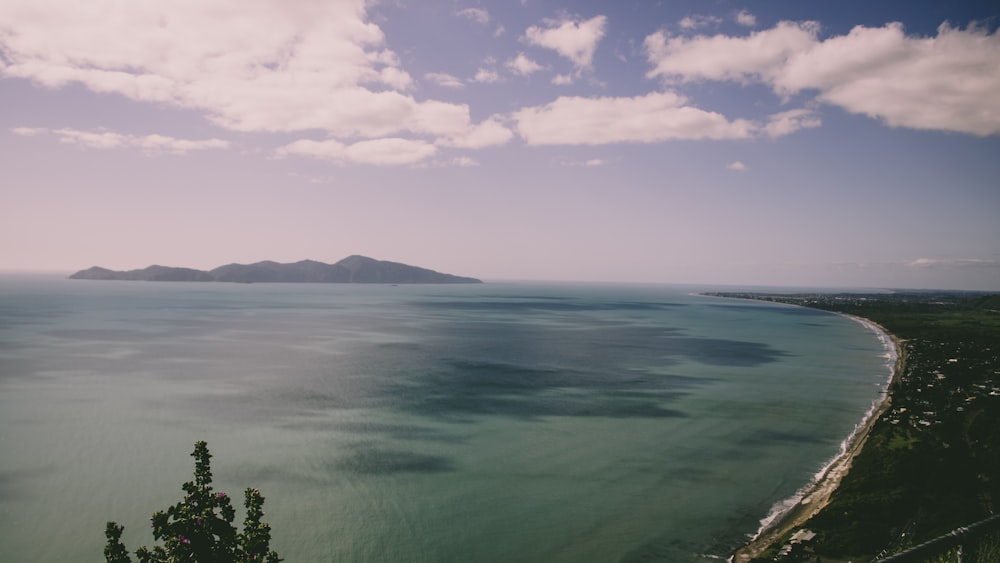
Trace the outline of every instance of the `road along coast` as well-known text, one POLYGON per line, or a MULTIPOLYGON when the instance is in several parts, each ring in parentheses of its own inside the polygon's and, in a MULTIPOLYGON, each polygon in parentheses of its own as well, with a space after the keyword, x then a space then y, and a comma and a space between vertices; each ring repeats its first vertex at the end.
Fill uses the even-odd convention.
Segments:
POLYGON ((860 323, 877 334, 887 346, 892 369, 883 394, 845 443, 839 455, 820 472, 816 480, 792 498, 785 501, 762 522, 762 527, 750 542, 736 551, 730 559, 735 563, 745 563, 757 557, 782 540, 828 505, 832 495, 850 469, 853 461, 862 449, 871 430, 877 420, 891 405, 890 390, 894 381, 903 371, 905 359, 900 340, 879 325, 867 319, 850 315, 844 315, 860 323))

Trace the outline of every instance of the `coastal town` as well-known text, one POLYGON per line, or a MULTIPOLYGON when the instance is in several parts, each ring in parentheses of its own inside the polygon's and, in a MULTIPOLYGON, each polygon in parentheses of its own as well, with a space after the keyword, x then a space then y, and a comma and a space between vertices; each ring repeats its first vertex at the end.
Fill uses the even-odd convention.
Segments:
MULTIPOLYGON (((994 515, 1000 495, 1000 296, 971 292, 906 292, 869 294, 800 294, 718 293, 714 295, 798 305, 851 315, 875 322, 894 336, 900 357, 883 412, 873 421, 860 449, 849 462, 851 468, 822 510, 793 522, 786 522, 781 534, 758 543, 743 561, 876 561, 994 515)), ((1000 533, 996 531, 990 554, 962 561, 997 561, 1000 533)))

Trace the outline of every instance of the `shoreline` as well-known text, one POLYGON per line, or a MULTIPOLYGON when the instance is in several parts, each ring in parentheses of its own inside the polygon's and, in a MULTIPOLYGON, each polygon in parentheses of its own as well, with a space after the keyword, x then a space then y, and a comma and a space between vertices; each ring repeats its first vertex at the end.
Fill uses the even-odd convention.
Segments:
POLYGON ((829 504, 832 495, 850 469, 856 456, 860 453, 874 425, 893 403, 890 389, 905 367, 905 356, 901 340, 877 323, 865 318, 841 313, 837 313, 860 323, 891 343, 895 355, 882 397, 873 403, 872 407, 853 432, 845 441, 845 447, 821 472, 820 477, 805 487, 799 493, 783 502, 789 502, 790 507, 778 512, 771 521, 764 524, 752 539, 733 553, 729 560, 734 563, 745 563, 760 555, 813 517, 829 504))

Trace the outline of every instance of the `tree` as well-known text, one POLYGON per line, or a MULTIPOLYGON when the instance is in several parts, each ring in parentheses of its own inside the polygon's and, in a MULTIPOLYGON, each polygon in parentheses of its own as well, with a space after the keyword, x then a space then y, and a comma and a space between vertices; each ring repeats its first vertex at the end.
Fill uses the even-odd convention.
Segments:
MULTIPOLYGON (((277 563, 281 561, 276 552, 270 550, 270 526, 262 520, 264 498, 258 489, 250 488, 246 489, 244 503, 246 514, 241 534, 232 524, 236 515, 229 496, 221 492, 214 492, 211 486, 210 454, 205 441, 197 441, 192 455, 196 461, 193 482, 185 482, 182 488, 186 494, 183 500, 166 510, 154 513, 151 519, 154 539, 163 542, 163 546, 141 547, 135 552, 140 563, 277 563)), ((131 563, 128 553, 120 538, 125 528, 112 521, 107 523, 105 534, 107 541, 104 551, 107 563, 131 563)))

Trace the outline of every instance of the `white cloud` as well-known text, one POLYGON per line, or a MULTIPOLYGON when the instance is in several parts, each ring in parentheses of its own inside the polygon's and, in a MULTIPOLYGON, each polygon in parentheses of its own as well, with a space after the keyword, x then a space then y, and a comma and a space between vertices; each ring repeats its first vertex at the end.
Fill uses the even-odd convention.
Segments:
POLYGON ((482 25, 486 25, 490 23, 491 19, 489 12, 485 9, 479 8, 466 8, 455 12, 460 16, 467 18, 482 25))
POLYGON ((737 23, 746 27, 755 27, 757 22, 756 16, 750 13, 745 10, 742 10, 736 14, 735 18, 737 23))
POLYGON ((776 138, 793 133, 801 129, 821 126, 821 120, 813 110, 804 108, 784 111, 769 116, 765 122, 743 119, 729 119, 720 113, 704 110, 689 104, 689 99, 671 91, 632 97, 561 97, 547 105, 524 108, 512 114, 517 132, 530 145, 560 144, 577 145, 598 145, 614 143, 651 143, 671 140, 776 138))
POLYGON ((600 167, 608 164, 607 160, 599 158, 592 158, 585 160, 565 160, 560 162, 561 166, 572 167, 600 167))
POLYGON ((472 79, 474 82, 483 83, 495 83, 501 80, 499 73, 492 69, 480 68, 472 79))
POLYGON ((438 132, 437 139, 442 146, 456 146, 466 148, 478 148, 505 143, 513 136, 507 128, 500 125, 496 118, 486 119, 477 124, 473 124, 468 114, 469 108, 461 105, 463 112, 457 112, 454 105, 441 102, 425 102, 426 111, 421 114, 420 119, 427 119, 430 123, 417 123, 418 127, 429 130, 434 129, 438 132))
POLYGON ((523 76, 527 76, 533 73, 545 69, 542 65, 529 58, 524 53, 520 53, 514 58, 509 60, 505 63, 506 67, 516 74, 523 76))
POLYGON ((679 27, 686 30, 691 30, 703 27, 714 27, 719 25, 722 21, 722 19, 716 16, 700 15, 693 15, 682 18, 678 23, 679 27))
POLYGON ((437 155, 439 146, 464 148, 478 148, 505 143, 513 136, 511 131, 494 120, 488 120, 463 137, 439 140, 436 145, 426 141, 400 138, 386 138, 367 140, 351 143, 344 143, 334 139, 319 141, 303 139, 292 142, 278 149, 275 155, 282 157, 293 155, 309 157, 333 162, 341 165, 356 164, 387 166, 410 166, 432 165, 467 167, 480 165, 475 159, 465 156, 434 162, 430 160, 437 155))
POLYGON ((555 85, 569 85, 573 83, 574 79, 573 75, 569 74, 559 74, 552 78, 551 83, 555 85))
POLYGON ((700 35, 692 38, 671 36, 661 31, 648 36, 644 42, 650 63, 655 67, 646 74, 648 78, 662 77, 668 80, 692 81, 702 79, 748 81, 756 76, 767 79, 794 54, 814 46, 819 28, 815 22, 794 23, 790 22, 781 22, 771 30, 755 32, 746 37, 734 37, 722 35, 708 36, 700 35))
POLYGON ((160 154, 164 153, 183 154, 190 151, 227 148, 231 145, 228 141, 217 139, 190 140, 156 134, 144 135, 136 135, 117 133, 103 130, 97 131, 87 131, 69 128, 54 129, 19 127, 12 130, 15 134, 33 136, 50 133, 56 135, 61 143, 71 144, 87 148, 104 149, 129 148, 139 149, 148 154, 160 154))
POLYGON ((442 146, 471 149, 475 149, 505 144, 513 137, 513 133, 505 126, 495 119, 488 119, 478 125, 451 137, 440 139, 437 143, 442 146))
POLYGON ((959 131, 983 136, 1000 134, 1000 40, 1000 31, 989 35, 977 29, 957 30, 942 24, 936 37, 926 38, 905 37, 902 25, 889 25, 882 28, 855 27, 849 35, 830 39, 818 45, 811 51, 791 60, 776 85, 779 90, 797 91, 807 88, 820 89, 819 99, 857 113, 880 119, 891 126, 959 131))
POLYGON ((104 131, 100 132, 92 132, 69 129, 60 129, 53 132, 59 136, 60 142, 68 144, 74 144, 90 148, 105 149, 125 147, 129 140, 127 135, 104 131))
POLYGON ((432 72, 424 74, 426 79, 440 86, 452 88, 460 88, 464 87, 463 82, 458 78, 452 75, 445 73, 440 73, 432 72))
POLYGON ((745 171, 747 167, 743 162, 739 161, 735 161, 726 166, 729 169, 735 171, 741 172, 745 171))
POLYGON ((397 67, 384 67, 379 72, 379 79, 382 83, 394 88, 402 90, 410 88, 413 84, 413 80, 409 74, 397 67))
POLYGON ((466 156, 465 156, 455 158, 449 163, 453 166, 460 167, 472 167, 479 166, 478 162, 471 158, 466 156))
POLYGON ((197 2, 57 2, 50 0, 7 0, 0 3, 0 77, 23 78, 55 89, 75 82, 97 93, 118 93, 134 100, 168 104, 201 111, 213 123, 231 130, 292 132, 318 129, 341 139, 396 137, 405 134, 435 138, 459 136, 475 128, 467 105, 416 99, 407 92, 413 82, 395 54, 387 48, 382 30, 368 20, 365 0, 281 3, 252 0, 204 0, 197 2))
POLYGON ((748 138, 754 133, 755 124, 741 119, 730 121, 720 114, 685 105, 688 100, 672 92, 664 92, 635 97, 603 98, 561 97, 546 105, 521 109, 513 114, 518 133, 530 145, 570 144, 577 145, 593 145, 613 143, 645 143, 679 139, 733 139, 748 138))
POLYGON ((14 134, 22 136, 34 136, 45 133, 49 130, 44 128, 18 127, 9 130, 14 134))
POLYGON ((818 127, 822 124, 821 120, 814 111, 807 109, 794 109, 770 115, 763 129, 764 133, 768 136, 774 138, 790 134, 804 128, 813 128, 818 127))
POLYGON ((588 20, 569 19, 557 21, 546 21, 547 27, 531 26, 526 30, 524 38, 529 44, 554 50, 562 56, 570 60, 577 68, 591 68, 592 60, 598 44, 605 34, 605 27, 608 19, 601 14, 588 20))
POLYGON ((393 165, 414 163, 433 156, 436 152, 436 147, 424 141, 398 138, 387 138, 361 141, 347 146, 345 152, 348 159, 355 162, 370 164, 388 164, 393 165))
POLYGON ((764 83, 784 98, 805 91, 817 91, 817 100, 883 121, 890 126, 963 132, 983 136, 1000 134, 1000 59, 1000 30, 991 34, 973 26, 963 31, 943 24, 934 37, 907 37, 901 24, 893 23, 877 28, 857 26, 848 34, 820 40, 818 24, 811 22, 781 22, 771 29, 759 31, 744 37, 722 36, 672 37, 659 31, 644 40, 650 63, 655 67, 646 75, 672 81, 715 80, 764 83))
POLYGON ((332 161, 341 164, 398 165, 414 165, 434 156, 437 148, 426 141, 397 138, 383 138, 356 142, 352 144, 345 144, 335 140, 315 141, 306 139, 295 141, 277 150, 278 156, 297 155, 332 161))

